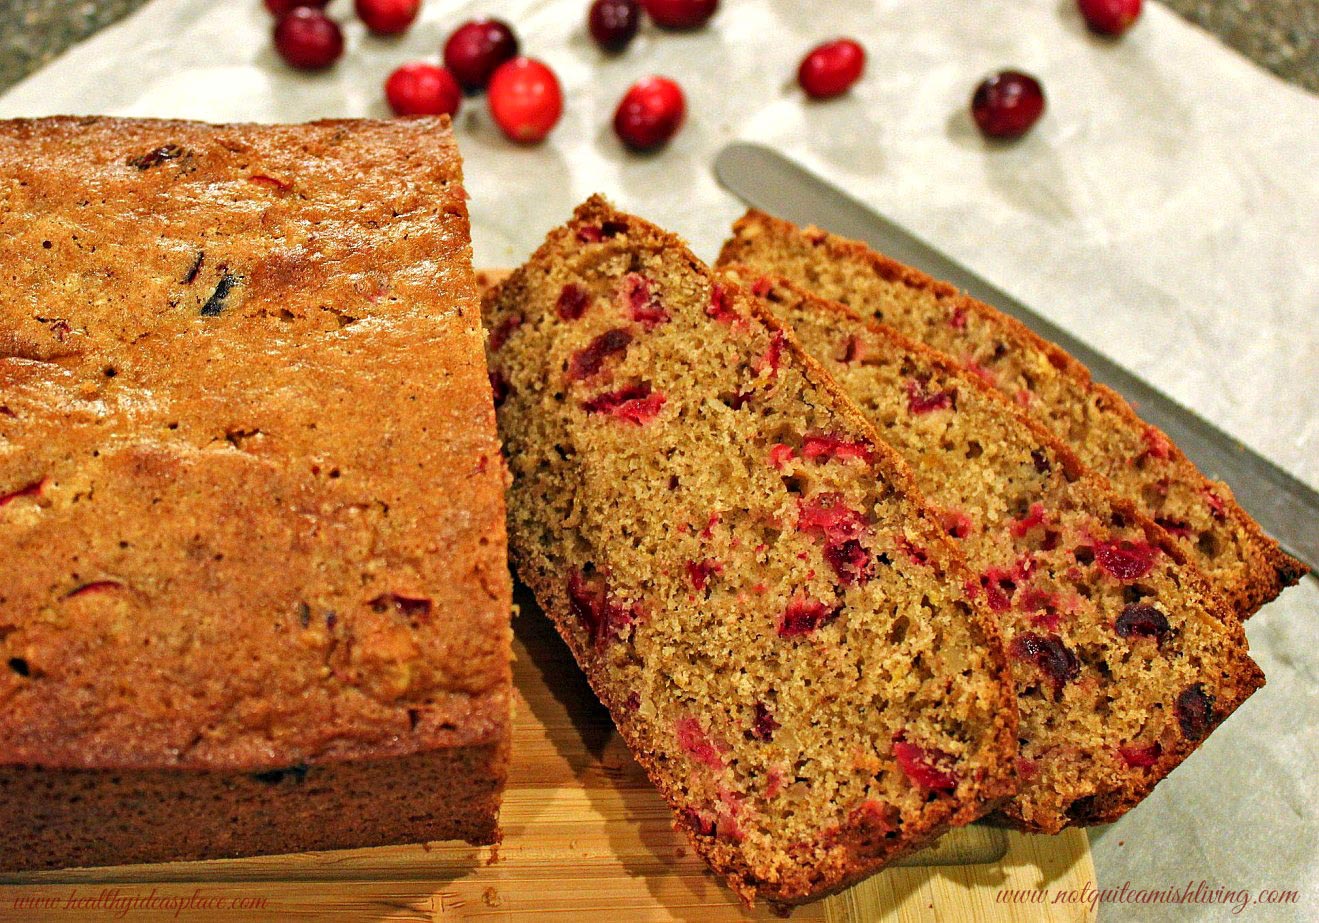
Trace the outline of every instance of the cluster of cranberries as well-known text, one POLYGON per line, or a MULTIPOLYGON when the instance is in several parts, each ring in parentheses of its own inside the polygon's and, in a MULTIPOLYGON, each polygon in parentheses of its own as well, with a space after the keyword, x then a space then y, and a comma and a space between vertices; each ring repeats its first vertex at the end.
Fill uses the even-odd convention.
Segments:
MULTIPOLYGON (((385 95, 394 113, 401 115, 456 115, 464 96, 487 92, 490 115, 508 138, 521 143, 538 143, 550 133, 563 112, 563 93, 555 73, 541 61, 519 55, 519 42, 511 27, 499 19, 481 18, 466 22, 451 34, 443 48, 443 65, 422 61, 405 64, 393 72, 385 82, 385 95)), ((666 31, 702 28, 717 12, 720 0, 592 0, 587 15, 588 33, 606 53, 621 54, 637 35, 644 15, 666 31)), ((616 134, 631 150, 650 151, 663 147, 678 133, 686 118, 686 100, 680 85, 665 76, 649 76, 632 84, 616 108, 613 123, 616 134)), ((329 0, 263 0, 277 20, 273 36, 277 52, 293 67, 310 71, 329 67, 344 53, 342 28, 324 12, 329 0)), ((1041 83, 1027 73, 1008 69, 982 81, 970 101, 973 118, 986 138, 1019 139, 1031 129, 1046 108, 1041 83)), ((867 53, 855 40, 843 38, 824 43, 810 50, 799 65, 797 79, 805 94, 820 101, 843 95, 863 76, 867 53)), ((372 33, 394 36, 407 30, 417 18, 422 0, 354 0, 355 12, 372 33)), ((1089 29, 1100 35, 1118 36, 1129 28, 1141 12, 1142 0, 1076 0, 1089 29)))
POLYGON ((562 93, 552 72, 543 63, 519 55, 519 41, 510 26, 501 20, 480 17, 463 23, 449 36, 442 49, 443 65, 422 61, 404 64, 391 74, 385 84, 386 99, 397 115, 456 115, 464 96, 489 91, 488 104, 496 123, 512 140, 533 141, 542 139, 553 126, 562 110, 562 93), (527 118, 528 98, 534 98, 541 111, 540 117, 527 118))
MULTIPOLYGON (((464 96, 487 91, 490 114, 505 135, 516 142, 533 143, 543 140, 559 120, 563 106, 562 90, 553 71, 542 62, 519 55, 519 42, 510 25, 497 19, 481 18, 462 24, 449 38, 443 48, 443 65, 422 61, 408 63, 395 70, 385 82, 385 96, 397 115, 456 115, 464 96)), ((704 26, 716 14, 720 0, 593 0, 588 10, 587 28, 594 41, 609 54, 622 53, 636 36, 644 15, 665 30, 692 30, 704 26)), ((678 83, 665 76, 649 76, 634 83, 619 102, 612 122, 617 136, 633 151, 653 151, 666 145, 682 127, 686 116, 686 98, 678 83)), ((342 28, 324 12, 329 0, 263 0, 277 20, 274 35, 276 49, 290 66, 315 71, 333 65, 344 52, 342 28)), ((845 39, 825 43, 812 50, 801 63, 797 79, 810 97, 823 100, 845 93, 861 76, 866 56, 859 43, 845 39)), ((373 33, 391 36, 406 31, 417 18, 422 0, 355 0, 356 13, 373 33)))
MULTIPOLYGON (((703 27, 717 11, 719 0, 594 0, 589 9, 587 23, 590 36, 606 52, 616 54, 623 52, 637 34, 644 13, 663 29, 688 30, 703 27)), ((650 152, 667 144, 683 125, 686 113, 686 100, 680 87, 671 78, 652 76, 639 81, 628 90, 615 111, 614 128, 617 135, 630 149, 650 152)), ((845 93, 861 76, 865 62, 865 52, 857 42, 848 38, 824 43, 810 51, 799 66, 798 79, 804 91, 814 99, 828 99, 845 93)))
MULTIPOLYGON (((556 124, 562 112, 563 95, 555 74, 542 62, 518 55, 519 43, 511 28, 500 20, 483 18, 466 22, 451 34, 443 49, 444 66, 424 61, 407 63, 393 72, 385 82, 385 96, 392 110, 399 115, 456 115, 464 95, 488 91, 489 110, 498 127, 512 140, 529 143, 542 140, 556 124)), ((341 28, 324 10, 330 0, 263 0, 277 20, 274 31, 275 49, 288 64, 302 70, 319 70, 332 66, 343 54, 344 40, 341 28)), ((406 31, 418 17, 422 0, 353 0, 356 13, 370 31, 378 35, 396 35, 406 31)))

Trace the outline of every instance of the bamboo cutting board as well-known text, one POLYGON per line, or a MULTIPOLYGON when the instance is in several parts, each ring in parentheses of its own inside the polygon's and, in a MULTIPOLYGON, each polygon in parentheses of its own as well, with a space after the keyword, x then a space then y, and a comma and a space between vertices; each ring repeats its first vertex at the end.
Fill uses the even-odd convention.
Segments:
MULTIPOLYGON (((504 842, 494 849, 447 843, 218 861, 53 872, 9 877, 0 888, 0 920, 71 920, 88 911, 85 900, 124 908, 133 897, 193 904, 176 918, 198 923, 311 919, 412 921, 523 920, 570 923, 637 921, 719 921, 773 919, 766 909, 746 912, 670 827, 670 812, 628 753, 548 620, 525 595, 516 621, 513 759, 502 814, 504 842)), ((1058 837, 1033 837, 979 825, 951 832, 933 847, 835 897, 798 909, 793 920, 838 923, 913 923, 938 919, 984 923, 1080 922, 1094 919, 1084 905, 1007 904, 995 896, 1006 889, 1078 889, 1095 879, 1084 832, 1074 830, 1058 837)), ((137 905, 117 919, 173 920, 173 913, 137 905)))

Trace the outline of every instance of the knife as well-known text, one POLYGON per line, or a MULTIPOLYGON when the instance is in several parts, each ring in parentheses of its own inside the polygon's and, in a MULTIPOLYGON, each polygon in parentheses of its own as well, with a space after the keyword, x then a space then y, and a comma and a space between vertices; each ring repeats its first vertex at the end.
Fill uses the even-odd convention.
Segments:
POLYGON ((716 158, 715 172, 720 184, 751 206, 801 225, 812 224, 841 236, 861 240, 895 260, 913 266, 1018 319, 1046 340, 1054 342, 1089 368, 1093 379, 1114 389, 1136 407, 1142 418, 1165 432, 1206 475, 1228 483, 1240 504, 1290 553, 1319 572, 1319 493, 1238 441, 1164 395, 1093 348, 1058 327, 1005 292, 791 160, 760 144, 734 143, 725 147, 716 158))

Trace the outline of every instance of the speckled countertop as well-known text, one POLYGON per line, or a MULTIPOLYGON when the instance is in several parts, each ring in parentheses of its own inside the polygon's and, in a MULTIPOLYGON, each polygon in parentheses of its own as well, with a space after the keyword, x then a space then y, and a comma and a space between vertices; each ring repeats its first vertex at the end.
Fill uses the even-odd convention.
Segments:
MULTIPOLYGON (((1319 93, 1319 0, 1162 0, 1166 5, 1213 33, 1251 59, 1289 81, 1319 93)), ((0 92, 74 43, 148 2, 141 0, 0 0, 0 92)))
POLYGON ((11 86, 71 45, 145 4, 146 0, 26 0, 0 0, 0 92, 11 86))

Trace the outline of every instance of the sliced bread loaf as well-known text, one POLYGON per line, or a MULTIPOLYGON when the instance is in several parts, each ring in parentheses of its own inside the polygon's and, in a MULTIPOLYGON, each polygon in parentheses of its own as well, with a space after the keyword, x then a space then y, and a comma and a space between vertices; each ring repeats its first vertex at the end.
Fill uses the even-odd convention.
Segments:
POLYGON ((970 603, 963 586, 974 577, 912 485, 910 474, 835 384, 755 299, 713 278, 679 239, 594 197, 484 301, 491 369, 510 471, 509 526, 516 570, 556 624, 634 753, 670 804, 697 850, 742 898, 789 906, 841 887, 953 826, 971 821, 1013 791, 1016 720, 1008 669, 994 619, 983 599, 970 603), (835 440, 807 467, 785 471, 777 451, 821 432, 835 440))
POLYGON ((781 275, 823 297, 844 304, 956 359, 961 365, 1010 397, 1074 449, 1084 463, 1109 479, 1117 490, 1169 533, 1243 618, 1248 616, 1306 573, 1304 565, 1284 553, 1235 502, 1227 485, 1209 481, 1162 432, 1139 419, 1128 403, 1115 392, 1092 381, 1085 367, 1059 348, 1041 339, 1017 321, 945 284, 877 253, 862 244, 752 211, 735 224, 733 237, 724 245, 719 264, 741 263, 761 272, 781 275))
MULTIPOLYGON (((1170 539, 1079 462, 1068 448, 989 385, 941 354, 780 278, 731 265, 723 276, 753 291, 835 377, 912 470, 919 487, 940 511, 945 529, 961 546, 977 575, 970 591, 982 595, 999 617, 1013 669, 1020 712, 1020 791, 1002 811, 1017 827, 1053 834, 1068 825, 1111 822, 1139 801, 1264 681, 1250 657, 1239 621, 1170 539)), ((784 474, 810 469, 821 445, 809 442, 780 451, 784 474)))

